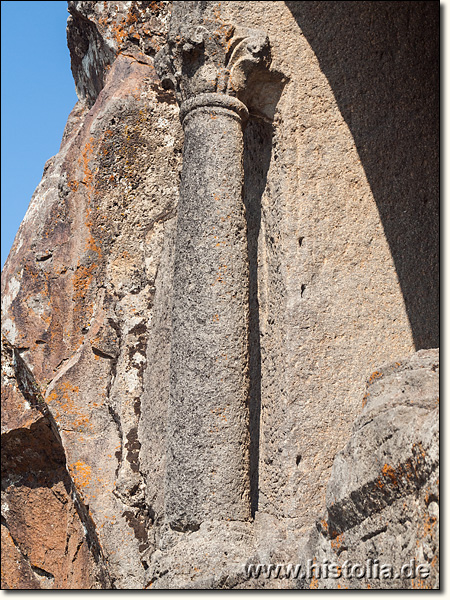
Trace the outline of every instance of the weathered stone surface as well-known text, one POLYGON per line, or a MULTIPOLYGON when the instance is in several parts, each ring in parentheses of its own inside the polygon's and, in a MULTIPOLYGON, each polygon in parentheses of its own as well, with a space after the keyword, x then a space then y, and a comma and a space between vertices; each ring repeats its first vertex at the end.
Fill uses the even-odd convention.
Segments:
POLYGON ((184 125, 185 139, 178 219, 174 276, 170 400, 167 418, 168 452, 166 495, 167 518, 177 527, 197 528, 203 520, 216 518, 246 520, 250 518, 248 406, 248 352, 247 348, 248 298, 248 268, 244 208, 241 195, 243 178, 242 160, 243 140, 241 121, 235 111, 206 104, 186 116, 184 125))
MULTIPOLYGON (((412 559, 437 565, 436 426, 434 352, 412 353, 438 346, 438 2, 321 2, 240 2, 176 3, 178 24, 191 35, 200 19, 218 34, 206 44, 228 43, 241 28, 267 32, 272 62, 236 94, 250 110, 243 138, 244 213, 239 216, 247 246, 248 289, 238 289, 248 300, 248 445, 252 521, 203 519, 197 531, 173 532, 166 521, 167 448, 174 445, 169 407, 171 342, 173 301, 182 304, 182 289, 173 289, 177 232, 177 207, 183 136, 175 94, 164 87, 154 68, 154 56, 168 42, 175 60, 180 50, 200 56, 206 40, 183 50, 169 31, 171 2, 69 2, 68 40, 79 101, 71 113, 58 155, 46 162, 43 178, 34 195, 2 274, 5 392, 2 396, 2 437, 5 441, 4 556, 4 586, 14 589, 71 588, 163 589, 176 588, 293 589, 302 581, 245 577, 243 564, 348 558, 360 562, 375 555, 395 565, 412 559), (366 405, 361 409, 366 382, 380 364, 393 364, 403 355, 406 359, 372 383, 366 405), (315 525, 321 514, 329 530, 315 525)), ((215 73, 210 88, 197 88, 204 63, 182 75, 195 92, 227 92, 215 73)), ((223 131, 223 152, 231 151, 232 127, 223 131)), ((221 146, 208 148, 210 129, 202 153, 206 162, 221 146)), ((226 69, 230 56, 220 51, 215 66, 226 69)), ((424 586, 438 586, 435 569, 424 586)), ((325 588, 331 581, 303 582, 325 588)), ((195 215, 201 220, 202 195, 195 215)), ((380 587, 399 587, 389 580, 380 587)))
POLYGON ((221 2, 223 22, 245 23, 267 32, 271 44, 272 68, 288 79, 276 106, 272 125, 256 119, 247 135, 248 158, 246 186, 253 205, 253 230, 259 242, 256 261, 261 362, 261 388, 259 465, 259 510, 298 519, 302 525, 313 521, 323 505, 333 458, 349 437, 368 375, 379 365, 412 353, 414 349, 438 347, 438 246, 437 143, 438 122, 437 45, 438 9, 430 3, 413 4, 324 2, 221 2))
POLYGON ((197 530, 203 521, 215 519, 247 521, 251 518, 249 440, 249 284, 248 249, 243 198, 243 130, 248 120, 248 109, 241 99, 250 98, 254 73, 266 71, 270 63, 269 43, 265 32, 244 28, 226 27, 218 16, 216 6, 195 2, 184 3, 174 2, 167 44, 156 56, 155 64, 163 85, 175 90, 185 135, 174 263, 169 407, 167 414, 167 450, 165 498, 165 518, 175 530, 197 530))
POLYGON ((56 424, 42 397, 33 376, 15 349, 5 339, 2 344, 2 395, 7 413, 3 417, 8 426, 2 430, 2 526, 2 589, 98 589, 110 587, 110 582, 93 522, 74 485, 67 468, 66 457, 56 424))
MULTIPOLYGON (((34 195, 3 274, 4 333, 30 369, 59 428, 70 474, 81 498, 89 508, 108 567, 113 587, 141 588, 145 582, 142 556, 148 548, 152 517, 144 501, 145 482, 140 472, 138 427, 147 342, 146 330, 151 320, 155 284, 166 223, 174 218, 177 196, 181 130, 173 97, 161 88, 148 54, 120 52, 106 75, 104 86, 90 109, 93 99, 83 95, 71 114, 59 154, 47 163, 43 179, 34 195)), ((126 21, 134 9, 125 2, 117 15, 117 4, 111 8, 110 19, 126 21)), ((12 413, 13 422, 6 421, 7 428, 17 427, 18 414, 6 407, 6 416, 12 413)), ((95 19, 82 32, 88 44, 91 27, 101 27, 95 19)), ((88 10, 92 3, 76 3, 77 12, 88 10)))
POLYGON ((382 578, 314 579, 309 585, 320 588, 335 588, 362 589, 366 588, 435 589, 439 587, 439 431, 439 353, 434 350, 422 350, 408 359, 381 368, 371 375, 363 402, 364 407, 353 428, 353 433, 347 446, 336 456, 327 490, 326 512, 305 548, 303 557, 313 558, 319 565, 326 559, 339 565, 345 562, 365 564, 367 559, 378 559, 380 565, 389 564, 398 570, 413 559, 416 566, 426 564, 430 570, 429 578, 400 578, 387 581, 382 578))
POLYGON ((170 3, 163 1, 142 2, 138 1, 128 2, 121 1, 110 4, 103 2, 79 1, 68 1, 69 16, 67 30, 67 36, 71 59, 71 66, 78 97, 90 106, 94 104, 104 85, 107 73, 119 52, 137 57, 142 54, 152 56, 160 49, 166 38, 168 21, 170 13, 170 3))
POLYGON ((236 27, 223 21, 218 2, 174 2, 167 42, 155 57, 155 64, 164 87, 174 90, 180 104, 201 94, 216 93, 237 98, 249 105, 259 82, 270 80, 267 69, 270 64, 270 47, 267 35, 264 31, 241 26, 236 27))

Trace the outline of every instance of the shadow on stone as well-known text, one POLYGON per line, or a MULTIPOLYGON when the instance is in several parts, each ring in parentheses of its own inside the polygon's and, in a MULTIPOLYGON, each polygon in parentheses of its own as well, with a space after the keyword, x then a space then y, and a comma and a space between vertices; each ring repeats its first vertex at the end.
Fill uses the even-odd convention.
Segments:
POLYGON ((249 405, 250 449, 250 486, 252 515, 258 510, 260 420, 261 406, 261 363, 260 330, 258 293, 258 240, 261 222, 261 200, 266 184, 271 157, 273 128, 271 124, 256 118, 251 118, 244 132, 244 202, 246 210, 249 271, 249 361, 250 385, 249 405))
POLYGON ((287 5, 312 49, 331 87, 342 115, 352 135, 375 200, 397 272, 416 349, 439 347, 439 76, 439 4, 432 2, 288 2, 287 5))

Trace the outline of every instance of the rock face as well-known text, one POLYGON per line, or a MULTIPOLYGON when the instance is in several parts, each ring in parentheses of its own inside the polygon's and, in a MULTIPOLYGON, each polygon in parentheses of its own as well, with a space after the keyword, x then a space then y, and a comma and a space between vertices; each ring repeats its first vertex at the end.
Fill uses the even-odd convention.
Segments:
POLYGON ((322 2, 154 2, 69 2, 68 40, 78 101, 69 117, 59 153, 48 161, 2 274, 2 535, 4 559, 2 586, 7 589, 328 588, 438 587, 438 482, 437 475, 438 319, 438 3, 322 2), (389 579, 310 576, 247 576, 250 565, 307 563, 308 558, 319 564, 376 561, 398 568, 412 560, 429 566, 429 577, 389 579), (200 85, 202 94, 237 96, 249 115, 242 125, 226 127, 219 110, 203 112, 199 124, 182 129, 178 107, 200 85), (195 527, 180 527, 171 516, 177 478, 188 489, 210 490, 197 506, 195 527), (227 290, 231 301, 209 316, 216 298, 203 296, 199 283, 213 276, 226 282, 227 272, 211 270, 225 257, 233 271, 227 290), (243 42, 243 29, 267 35, 272 63, 253 76, 245 52, 258 49, 243 42), (240 468, 243 474, 239 495, 247 509, 220 511, 230 493, 216 472, 222 470, 233 483, 240 468), (208 367, 202 364, 228 344, 233 366, 208 367), (226 198, 215 207, 208 199, 220 177, 226 198), (211 246, 216 218, 225 237, 211 246), (180 390, 189 379, 189 401, 180 404, 180 390), (175 68, 165 77, 162 67, 172 56, 175 68), (195 135, 205 143, 193 153, 195 135), (232 75, 233 56, 243 60, 232 75), (178 212, 181 165, 184 169, 178 212), (180 465, 194 469, 184 477, 180 465), (233 463, 238 447, 243 461, 233 463), (220 246, 234 235, 236 244, 220 246), (228 424, 227 409, 236 423, 228 424))
POLYGON ((3 557, 2 578, 2 587, 9 589, 101 589, 110 586, 110 581, 93 521, 70 476, 62 442, 54 419, 41 395, 39 387, 17 350, 3 339, 2 348, 2 398, 4 402, 6 427, 2 427, 2 552, 3 557))
MULTIPOLYGON (((352 564, 378 559, 379 563, 398 567, 413 560, 416 566, 424 563, 430 566, 430 577, 425 579, 414 577, 389 581, 389 588, 439 588, 438 568, 439 554, 438 538, 439 498, 438 450, 439 358, 436 350, 421 350, 410 358, 381 368, 371 375, 363 402, 363 410, 354 425, 352 435, 346 447, 336 455, 327 489, 326 511, 306 547, 304 556, 323 562, 327 559, 341 565, 347 560, 352 564)), ((385 578, 354 577, 346 581, 315 578, 317 588, 349 587, 349 589, 370 587, 374 589, 387 587, 385 578)))
POLYGON ((175 216, 181 149, 181 132, 174 98, 160 86, 150 58, 124 35, 98 43, 102 24, 110 23, 108 31, 138 22, 150 31, 148 22, 159 23, 156 44, 168 18, 168 6, 163 3, 132 5, 126 3, 110 5, 86 3, 69 4, 68 36, 70 44, 75 30, 84 36, 71 49, 75 73, 81 47, 84 51, 84 77, 91 82, 91 87, 79 80, 80 99, 69 118, 59 154, 47 163, 42 181, 34 195, 3 273, 5 310, 4 333, 32 373, 57 425, 66 457, 68 473, 96 527, 114 587, 141 588, 145 584, 144 554, 154 514, 144 501, 145 482, 140 471, 138 427, 147 349, 148 333, 163 246, 168 244, 175 216), (116 58, 108 70, 107 65, 112 51, 116 58), (101 91, 94 86, 105 77, 101 91), (100 63, 95 62, 96 52, 102 53, 100 63), (101 75, 92 76, 92 64, 101 75))

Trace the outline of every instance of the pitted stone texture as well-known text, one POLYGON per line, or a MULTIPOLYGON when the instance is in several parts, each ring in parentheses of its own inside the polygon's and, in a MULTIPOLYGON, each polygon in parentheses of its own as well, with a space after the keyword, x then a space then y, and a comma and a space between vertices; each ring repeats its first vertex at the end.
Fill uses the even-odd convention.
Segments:
POLYGON ((271 59, 268 36, 262 31, 226 24, 221 17, 219 3, 174 2, 167 43, 154 60, 164 88, 174 89, 179 105, 185 136, 174 264, 170 387, 167 417, 167 452, 165 501, 166 519, 175 530, 195 531, 205 519, 249 520, 251 512, 250 465, 250 425, 249 334, 249 259, 243 196, 243 144, 242 127, 247 123, 248 111, 244 103, 251 97, 255 81, 266 74, 271 59))
POLYGON ((152 589, 418 589, 435 589, 439 587, 439 521, 438 454, 439 448, 437 407, 439 388, 439 355, 437 350, 426 350, 377 369, 368 380, 366 393, 361 399, 363 408, 353 427, 353 433, 347 445, 335 458, 327 491, 327 509, 322 518, 308 531, 299 519, 283 519, 258 511, 253 524, 224 523, 219 521, 204 522, 196 532, 184 534, 162 528, 158 547, 153 556, 148 587, 152 589), (425 580, 418 577, 393 579, 369 578, 319 577, 316 569, 314 578, 285 576, 285 565, 302 565, 302 574, 309 561, 319 566, 326 563, 341 566, 348 560, 351 566, 376 559, 380 565, 391 565, 398 573, 403 565, 429 565, 431 573, 425 580), (246 568, 259 565, 281 565, 281 577, 269 576, 263 571, 259 577, 248 577, 246 568))
POLYGON ((197 531, 183 534, 172 530, 166 526, 162 528, 158 546, 152 558, 152 564, 149 571, 150 578, 147 588, 153 590, 164 589, 295 589, 295 581, 272 578, 249 578, 247 568, 249 564, 271 563, 289 560, 292 555, 292 548, 297 548, 299 533, 298 523, 288 520, 277 519, 268 514, 258 513, 253 523, 234 521, 205 520, 197 531))
POLYGON ((378 365, 412 353, 416 349, 437 346, 438 307, 437 228, 438 224, 436 94, 438 9, 430 3, 262 2, 221 2, 223 22, 245 23, 267 32, 271 45, 271 70, 281 72, 288 80, 277 103, 272 124, 253 118, 247 127, 246 187, 253 206, 253 233, 257 238, 257 289, 261 360, 260 379, 259 510, 312 523, 325 505, 325 492, 334 456, 350 437, 367 377, 378 365), (411 122, 409 107, 420 120, 411 122), (420 240, 420 252, 413 240, 420 240))
MULTIPOLYGON (((220 23, 265 30, 271 40, 272 70, 285 74, 286 81, 265 82, 257 91, 258 117, 253 108, 244 135, 244 186, 250 262, 250 367, 252 487, 255 499, 254 562, 297 562, 299 538, 326 508, 326 489, 335 456, 352 438, 352 425, 359 414, 366 380, 378 365, 438 344, 438 127, 438 2, 320 2, 220 2, 220 23)), ((69 117, 59 154, 48 161, 2 275, 3 330, 37 385, 59 415, 63 446, 80 494, 90 503, 91 515, 116 588, 145 587, 164 516, 164 480, 171 326, 170 319, 176 207, 182 134, 174 95, 163 88, 151 67, 152 55, 164 43, 169 4, 155 34, 144 34, 134 45, 133 10, 141 3, 79 3, 71 52, 80 52, 75 78, 81 101, 69 117)), ((389 561, 399 548, 395 532, 406 539, 406 549, 418 547, 418 561, 435 559, 437 498, 432 480, 359 523, 361 506, 350 507, 357 519, 344 533, 355 558, 362 562, 373 547, 389 561), (383 531, 385 514, 392 518, 392 530, 383 531)), ((38 412, 23 395, 12 374, 11 393, 3 398, 3 430, 23 444, 22 430, 41 422, 38 412)), ((6 531, 7 570, 17 588, 48 584, 49 565, 34 573, 6 531)), ((221 580, 224 586, 246 589, 295 585, 285 581, 221 580)), ((33 505, 44 532, 51 526, 43 499, 33 505)), ((332 541, 317 532, 324 556, 330 556, 332 541)), ((66 576, 66 586, 79 586, 86 578, 66 576)), ((204 562, 205 586, 215 587, 204 562)), ((334 479, 342 507, 346 496, 334 479)), ((207 2, 207 10, 217 10, 219 3, 207 2)))
POLYGON ((166 44, 155 57, 155 65, 164 87, 174 90, 179 104, 200 94, 215 93, 236 97, 247 103, 252 96, 256 82, 262 78, 267 80, 267 69, 270 64, 270 49, 268 37, 264 31, 241 26, 236 27, 222 19, 220 2, 208 2, 191 1, 187 2, 173 2, 171 22, 166 44))
POLYGON ((196 529, 204 519, 224 519, 245 520, 250 518, 248 404, 248 269, 246 226, 242 196, 243 173, 242 164, 243 140, 240 118, 233 110, 208 105, 193 109, 184 119, 185 140, 174 265, 170 397, 167 418, 168 453, 166 491, 166 517, 176 528, 196 529))
POLYGON ((439 418, 438 414, 439 392, 439 354, 437 350, 423 350, 406 359, 381 368, 374 372, 369 380, 363 401, 364 407, 354 426, 352 435, 346 447, 336 456, 327 490, 326 511, 306 547, 303 560, 312 559, 319 564, 325 560, 341 565, 347 560, 352 564, 359 563, 366 564, 367 558, 378 559, 380 564, 391 564, 398 572, 402 566, 413 560, 416 565, 427 564, 431 575, 423 580, 419 577, 388 580, 367 578, 335 579, 316 578, 303 584, 318 588, 381 589, 435 589, 439 587, 439 418))

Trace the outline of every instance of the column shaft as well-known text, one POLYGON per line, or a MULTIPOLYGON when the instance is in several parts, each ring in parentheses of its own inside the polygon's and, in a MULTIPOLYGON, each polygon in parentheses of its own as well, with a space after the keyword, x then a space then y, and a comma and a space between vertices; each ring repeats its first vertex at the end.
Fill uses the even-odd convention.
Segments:
POLYGON ((243 173, 243 141, 241 117, 246 111, 245 106, 233 98, 228 103, 239 111, 221 106, 212 106, 210 100, 219 99, 215 104, 227 104, 226 97, 218 94, 204 94, 189 112, 181 106, 185 136, 182 178, 179 202, 175 267, 173 284, 174 294, 172 320, 171 383, 167 432, 168 444, 166 494, 166 517, 174 528, 195 529, 203 520, 218 519, 245 520, 250 517, 249 480, 248 381, 248 263, 245 214, 242 199, 243 173))

